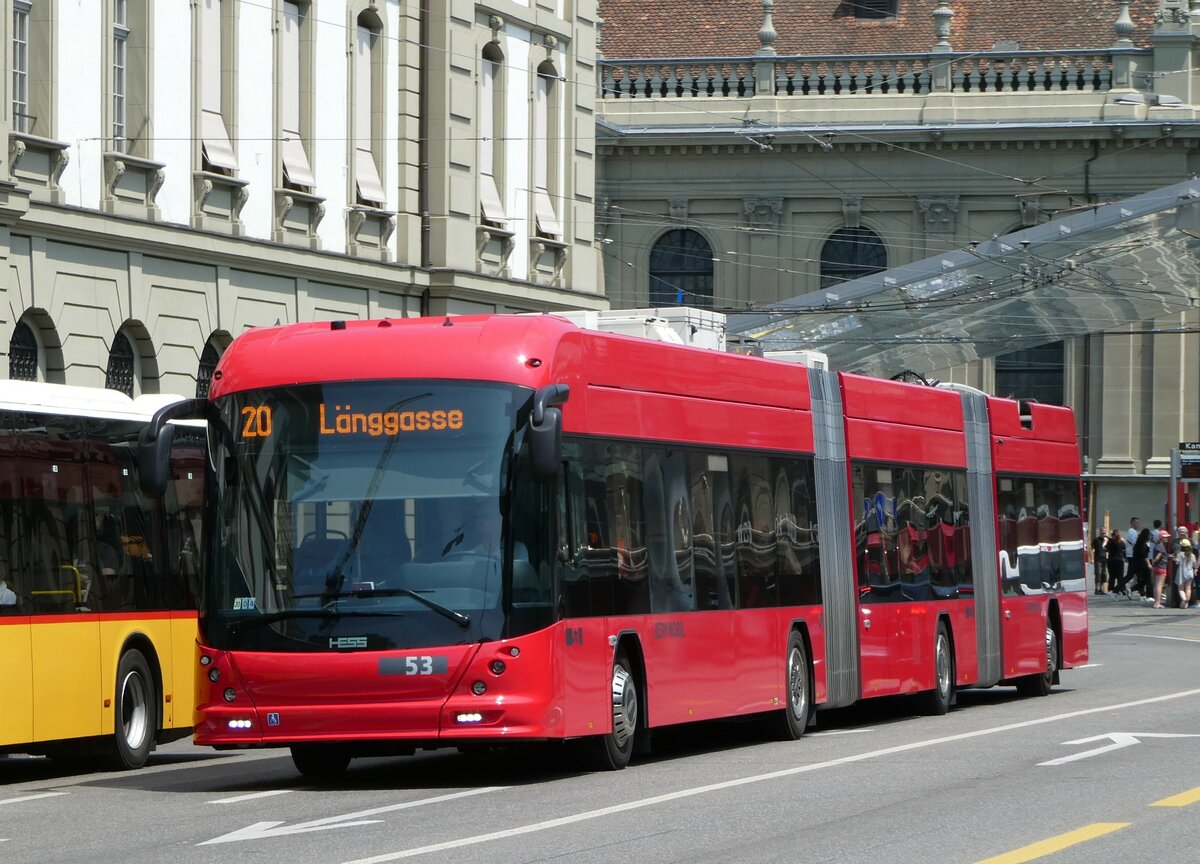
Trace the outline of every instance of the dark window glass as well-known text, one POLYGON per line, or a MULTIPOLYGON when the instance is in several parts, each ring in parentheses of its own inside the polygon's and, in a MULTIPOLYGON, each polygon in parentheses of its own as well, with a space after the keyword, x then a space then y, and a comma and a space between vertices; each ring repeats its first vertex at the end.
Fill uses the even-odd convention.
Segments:
MULTIPOLYGON (((593 545, 600 537, 599 526, 589 520, 589 502, 585 494, 583 449, 579 443, 567 440, 562 447, 565 466, 562 493, 559 503, 559 528, 560 548, 556 610, 559 618, 582 617, 592 614, 591 592, 593 583, 590 579, 593 545)), ((611 604, 611 585, 608 585, 602 608, 605 615, 611 604)))
POLYGON ((1009 398, 1033 401, 1045 404, 1061 405, 1064 401, 1064 344, 1062 341, 997 356, 995 394, 1009 398))
POLYGON ((133 348, 127 336, 119 332, 114 338, 109 357, 106 375, 105 388, 122 392, 132 398, 134 391, 134 353, 133 348))
POLYGON ((44 415, 27 414, 16 417, 19 491, 14 523, 17 539, 10 564, 19 605, 35 613, 67 613, 94 607, 93 588, 87 553, 90 535, 85 485, 83 452, 78 442, 79 422, 74 418, 44 415))
POLYGON ((650 611, 648 551, 645 536, 642 469, 639 448, 632 445, 611 445, 606 448, 606 489, 605 502, 610 531, 610 539, 616 552, 616 577, 613 583, 613 614, 642 614, 650 611))
POLYGON ((643 452, 643 496, 645 537, 651 589, 651 609, 655 612, 672 612, 689 610, 694 607, 694 595, 691 505, 688 484, 688 463, 686 454, 679 450, 666 450, 659 448, 645 448, 643 452))
POLYGON ((963 472, 955 472, 953 476, 954 494, 954 516, 953 567, 957 587, 960 595, 973 593, 973 583, 970 514, 967 473, 963 472))
POLYGON ((499 384, 410 380, 402 381, 339 382, 243 392, 218 401, 212 435, 217 477, 204 577, 203 628, 215 645, 282 651, 339 650, 335 638, 366 636, 370 650, 426 647, 450 642, 495 640, 550 617, 554 522, 546 488, 536 488, 516 431, 524 426, 532 394, 528 389, 499 384), (335 599, 340 618, 330 619, 324 612, 335 599))
POLYGON ((24 380, 33 381, 37 380, 38 366, 38 341, 31 327, 22 321, 16 327, 10 341, 9 352, 9 378, 15 380, 24 380))
POLYGON ((195 394, 197 398, 208 398, 212 377, 219 358, 219 354, 215 346, 210 342, 205 345, 200 359, 197 371, 195 394))
POLYGON ((886 249, 877 234, 867 228, 843 228, 833 233, 822 247, 820 266, 822 289, 847 281, 863 277, 886 269, 887 263, 886 249))
POLYGON ((25 612, 29 599, 27 586, 15 566, 22 556, 19 547, 24 538, 20 531, 21 515, 20 510, 21 492, 20 462, 17 439, 14 433, 12 415, 0 412, 0 584, 0 615, 25 612))
POLYGON ((205 461, 206 436, 202 430, 181 426, 176 428, 172 445, 171 464, 172 479, 162 499, 164 532, 161 543, 165 553, 155 553, 156 560, 161 560, 166 571, 159 577, 168 580, 169 587, 163 591, 166 605, 173 609, 195 609, 199 601, 200 545, 205 461))
POLYGON ((692 521, 692 541, 697 609, 733 609, 734 587, 736 583, 736 555, 733 544, 732 507, 729 491, 728 458, 723 455, 694 452, 689 454, 692 521))
POLYGON ((1059 478, 1002 476, 997 479, 997 495, 1000 532, 1000 559, 1004 592, 1010 595, 1023 595, 1050 592, 1082 590, 1084 577, 1082 525, 1077 481, 1059 478))
POLYGON ((138 488, 134 448, 139 425, 125 421, 86 419, 84 429, 88 483, 94 533, 92 608, 101 611, 156 610, 170 608, 172 591, 168 572, 160 572, 155 560, 152 511, 138 488))
POLYGON ((955 497, 954 482, 955 472, 945 469, 926 469, 924 473, 924 504, 931 587, 933 595, 940 598, 958 596, 957 552, 955 541, 955 497))
POLYGON ((811 460, 637 445, 568 441, 565 445, 567 505, 562 508, 560 525, 569 525, 570 542, 562 548, 557 605, 561 615, 596 615, 764 607, 783 602, 796 605, 821 603, 820 572, 815 524, 814 466, 811 460), (590 583, 590 595, 581 590, 584 582, 590 583))
POLYGON ((891 469, 873 465, 853 464, 852 469, 852 501, 857 502, 857 514, 855 523, 859 593, 865 602, 889 602, 901 599, 898 569, 896 500, 891 469))
POLYGON ((777 574, 780 587, 780 604, 785 605, 802 605, 819 604, 822 598, 819 559, 816 531, 816 505, 814 463, 808 459, 801 461, 773 458, 772 464, 775 480, 776 536, 778 541, 777 574))
POLYGON ((856 532, 859 588, 865 602, 890 602, 963 596, 963 585, 970 586, 970 542, 965 471, 898 465, 855 464, 852 469, 853 499, 857 503, 856 532), (962 510, 958 509, 957 490, 961 489, 962 510))
POLYGON ((651 253, 649 266, 650 302, 652 306, 672 306, 676 305, 713 308, 713 257, 710 245, 698 232, 688 229, 676 229, 666 233, 657 241, 651 253))
POLYGON ((738 608, 756 608, 778 605, 778 586, 776 580, 776 561, 775 508, 769 458, 740 454, 730 455, 730 470, 734 496, 734 511, 738 568, 738 608))

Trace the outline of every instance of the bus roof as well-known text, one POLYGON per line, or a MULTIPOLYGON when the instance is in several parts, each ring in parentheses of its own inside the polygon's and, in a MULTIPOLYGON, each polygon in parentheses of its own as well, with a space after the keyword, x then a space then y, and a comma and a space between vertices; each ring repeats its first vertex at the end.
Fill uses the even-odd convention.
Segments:
POLYGON ((33 413, 136 420, 148 420, 156 410, 168 404, 182 400, 182 396, 167 394, 146 394, 133 399, 120 392, 107 389, 15 380, 2 380, 0 384, 0 411, 24 411, 33 413))

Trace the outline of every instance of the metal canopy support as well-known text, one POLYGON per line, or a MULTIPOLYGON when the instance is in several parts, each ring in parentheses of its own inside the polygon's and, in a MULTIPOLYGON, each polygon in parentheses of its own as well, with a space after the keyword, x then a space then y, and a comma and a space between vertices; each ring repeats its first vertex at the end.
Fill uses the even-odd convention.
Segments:
POLYGON ((900 369, 930 372, 973 360, 1183 311, 1200 303, 1200 181, 1190 180, 1111 204, 1101 205, 1014 233, 778 303, 764 311, 730 316, 728 332, 758 338, 766 350, 812 349, 827 353, 834 368, 887 376, 900 369))

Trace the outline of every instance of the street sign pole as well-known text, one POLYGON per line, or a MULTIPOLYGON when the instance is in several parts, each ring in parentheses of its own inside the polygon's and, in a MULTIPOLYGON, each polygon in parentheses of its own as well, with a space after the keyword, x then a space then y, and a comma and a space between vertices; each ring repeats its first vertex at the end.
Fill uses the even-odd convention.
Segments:
POLYGON ((1180 450, 1172 448, 1170 454, 1171 473, 1168 506, 1167 521, 1166 525, 1171 532, 1171 536, 1175 539, 1175 527, 1178 523, 1177 516, 1179 503, 1177 493, 1179 485, 1181 470, 1181 461, 1180 450))

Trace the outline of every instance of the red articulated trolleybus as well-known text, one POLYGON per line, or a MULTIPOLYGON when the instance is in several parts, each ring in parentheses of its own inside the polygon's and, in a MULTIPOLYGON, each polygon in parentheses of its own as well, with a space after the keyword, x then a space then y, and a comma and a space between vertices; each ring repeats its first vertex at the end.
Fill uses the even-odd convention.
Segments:
POLYGON ((210 425, 195 741, 217 747, 290 747, 298 770, 309 775, 342 771, 353 756, 516 740, 577 739, 596 765, 620 769, 653 727, 766 713, 782 738, 799 738, 819 707, 839 707, 866 697, 916 693, 929 713, 947 712, 958 688, 1012 684, 1033 695, 1049 692, 1061 669, 1087 662, 1087 628, 1078 449, 1070 410, 991 398, 980 392, 912 385, 583 328, 559 316, 494 316, 314 323, 250 330, 232 343, 215 370, 209 400, 163 409, 143 436, 141 477, 151 490, 163 475, 172 418, 204 416, 210 425))

